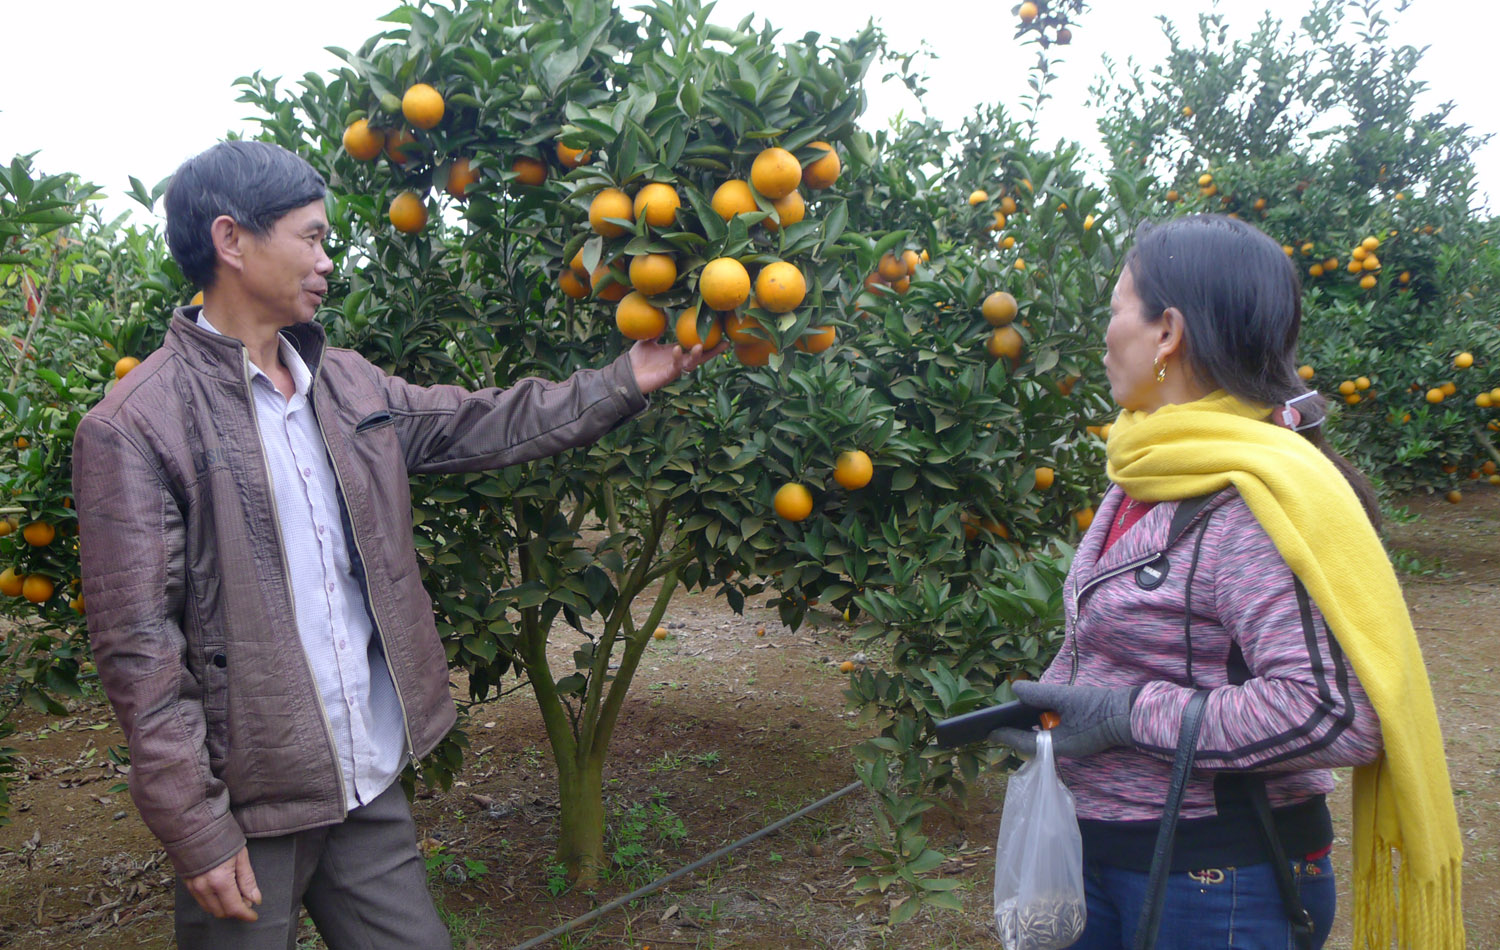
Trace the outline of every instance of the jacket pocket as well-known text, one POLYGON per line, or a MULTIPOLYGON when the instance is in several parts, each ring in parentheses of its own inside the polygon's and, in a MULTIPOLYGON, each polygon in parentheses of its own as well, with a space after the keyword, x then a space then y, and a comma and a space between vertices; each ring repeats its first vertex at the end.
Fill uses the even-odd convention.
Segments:
POLYGON ((356 435, 379 429, 394 424, 395 418, 393 414, 386 410, 379 410, 369 414, 358 423, 354 430, 356 435))
POLYGON ((228 711, 229 707, 229 676, 227 651, 222 647, 208 649, 205 659, 203 688, 204 692, 203 703, 205 719, 205 740, 209 756, 211 769, 216 775, 220 772, 228 757, 229 735, 228 711))

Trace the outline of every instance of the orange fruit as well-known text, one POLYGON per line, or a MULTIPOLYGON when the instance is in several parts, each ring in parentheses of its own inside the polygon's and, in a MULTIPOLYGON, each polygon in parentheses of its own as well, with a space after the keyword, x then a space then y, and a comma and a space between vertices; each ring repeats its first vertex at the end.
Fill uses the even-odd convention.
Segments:
POLYGON ((1024 347, 1024 340, 1012 325, 995 329, 986 342, 986 349, 990 356, 996 359, 1004 357, 1014 361, 1019 359, 1024 347))
POLYGON ((976 189, 970 193, 967 200, 969 205, 974 206, 988 201, 989 197, 988 192, 982 189, 976 189))
POLYGON ((1357 389, 1356 383, 1351 380, 1346 380, 1341 382, 1338 388, 1338 392, 1342 395, 1346 396, 1353 395, 1357 389))
POLYGON ((716 190, 711 199, 711 208, 727 222, 739 214, 753 213, 759 210, 748 183, 740 179, 730 179, 721 184, 716 190))
POLYGON ((907 249, 902 253, 901 257, 902 261, 906 268, 906 276, 913 276, 923 260, 915 250, 907 249))
POLYGON ((17 449, 24 450, 28 448, 30 444, 29 440, 24 436, 20 436, 16 438, 14 443, 17 449))
POLYGON ((55 586, 52 580, 42 575, 30 574, 24 578, 21 594, 27 600, 36 604, 41 604, 52 598, 55 586))
POLYGON ((399 166, 406 164, 419 150, 417 141, 410 131, 403 128, 399 128, 386 134, 385 154, 390 161, 399 166))
POLYGON ((803 220, 806 212, 806 202, 799 191, 794 190, 785 196, 773 202, 773 207, 775 215, 764 220, 765 227, 774 232, 785 226, 790 226, 803 220))
POLYGON ((589 162, 591 158, 591 152, 585 149, 575 149, 557 141, 555 150, 556 156, 560 164, 569 169, 573 169, 589 162))
POLYGON ((733 349, 737 358, 743 365, 754 367, 768 366, 770 356, 777 352, 777 347, 770 341, 757 339, 753 342, 736 344, 733 349))
POLYGON ((1309 269, 1309 275, 1316 278, 1324 275, 1324 267, 1320 263, 1312 265, 1309 269))
POLYGON ((116 361, 113 370, 116 379, 122 379, 132 370, 140 365, 140 360, 132 356, 125 356, 116 361))
POLYGON ((718 317, 711 319, 706 337, 700 336, 697 323, 699 307, 695 305, 680 313, 675 325, 675 333, 678 343, 687 351, 700 344, 707 350, 717 346, 722 338, 723 332, 718 317))
POLYGON ((378 157, 385 144, 385 133, 370 127, 368 120, 361 118, 350 124, 343 134, 342 144, 348 154, 357 161, 369 161, 378 157))
POLYGON ((621 219, 633 221, 633 204, 629 196, 618 188, 604 188, 594 196, 589 207, 589 219, 592 229, 597 233, 606 237, 619 237, 628 232, 626 226, 606 220, 610 218, 621 219))
POLYGON ((204 302, 204 295, 202 290, 198 290, 189 301, 189 306, 201 306, 204 302))
POLYGON ((403 96, 401 106, 403 114, 412 125, 425 130, 434 128, 441 122, 445 111, 445 103, 441 94, 433 87, 424 83, 418 83, 409 88, 403 96))
POLYGON ((1175 203, 1181 200, 1179 192, 1174 189, 1167 191, 1165 198, 1169 202, 1175 203))
POLYGON ((1473 355, 1467 352, 1463 352, 1454 357, 1453 365, 1459 369, 1465 369, 1469 368, 1473 365, 1474 359, 1473 355))
POLYGON ((615 277, 612 273, 612 267, 619 267, 624 263, 620 260, 616 260, 613 265, 601 261, 599 265, 590 275, 590 282, 596 297, 606 301, 616 302, 622 300, 632 289, 628 282, 615 277))
POLYGON ((652 635, 655 640, 665 640, 668 636, 668 631, 663 627, 659 627, 654 630, 652 635))
POLYGON ((1297 372, 1299 377, 1306 381, 1312 379, 1315 374, 1314 368, 1312 366, 1304 364, 1298 368, 1297 372))
POLYGON ((1361 401, 1361 397, 1356 394, 1352 394, 1345 396, 1345 402, 1350 405, 1358 405, 1361 401))
POLYGON ((421 231, 427 222, 428 211, 421 197, 413 191, 406 191, 398 195, 392 200, 388 214, 392 226, 402 233, 412 234, 421 231))
POLYGON ((755 294, 762 307, 775 313, 787 313, 800 305, 806 296, 806 282, 800 270, 793 264, 783 261, 777 261, 764 266, 756 277, 755 294))
POLYGON ((1373 236, 1366 236, 1361 242, 1361 247, 1367 251, 1373 252, 1380 247, 1380 240, 1373 236))
POLYGON ((567 296, 573 299, 584 299, 588 294, 590 290, 571 268, 566 268, 560 274, 558 280, 559 287, 567 296))
POLYGON ((1462 500, 1462 495, 1460 491, 1456 490, 1450 490, 1445 496, 1445 500, 1453 504, 1459 504, 1462 500))
POLYGON ((510 170, 516 172, 516 180, 524 185, 528 185, 534 188, 547 180, 547 168, 540 159, 535 159, 528 155, 523 155, 510 164, 510 170))
POLYGON ((837 458, 834 473, 834 480, 845 489, 854 490, 862 488, 869 484, 873 476, 873 464, 868 454, 861 450, 848 450, 840 454, 837 458))
POLYGON ((708 262, 704 267, 699 278, 699 291, 704 301, 711 309, 723 311, 732 310, 742 305, 750 296, 750 279, 747 271, 738 260, 728 257, 721 257, 708 262))
POLYGON ((646 254, 632 257, 629 267, 630 282, 636 290, 647 296, 654 296, 670 289, 677 277, 677 268, 673 258, 666 254, 646 254))
POLYGON ((4 537, 10 535, 15 529, 14 525, 7 519, 0 519, 0 537, 4 537))
POLYGON ((681 205, 680 199, 673 187, 663 183, 652 182, 642 187, 635 197, 633 208, 634 217, 638 219, 644 214, 646 223, 654 228, 664 228, 672 225, 675 221, 677 212, 681 205))
POLYGON ((656 340, 665 331, 667 320, 665 313, 660 309, 652 305, 640 291, 636 290, 629 293, 620 300, 616 315, 616 324, 622 335, 634 340, 656 340))
POLYGON ((824 141, 809 142, 808 148, 822 150, 823 154, 802 169, 802 181, 811 189, 826 189, 834 184, 841 172, 841 163, 837 153, 832 145, 824 141))
POLYGON ((55 528, 49 522, 37 521, 28 524, 23 528, 22 535, 25 541, 33 547, 44 547, 52 543, 56 535, 55 528))
POLYGON ((764 342, 764 338, 757 333, 752 331, 760 330, 760 324, 755 318, 747 314, 737 313, 728 315, 723 322, 725 333, 732 342, 749 344, 764 342))
POLYGON ((580 247, 571 260, 569 264, 570 269, 581 279, 589 277, 590 273, 583 260, 583 249, 580 247))
POLYGON ((882 279, 888 282, 892 282, 906 275, 907 270, 902 258, 891 252, 885 252, 877 263, 877 272, 882 279))
POLYGON ((1000 206, 1000 211, 1004 214, 1008 216, 1016 213, 1018 206, 1013 197, 1006 196, 1001 199, 1000 206))
POLYGON ((813 499, 809 490, 799 483, 792 482, 782 485, 776 492, 773 501, 773 508, 778 516, 791 521, 802 521, 810 515, 813 509, 813 499))
POLYGON ((1371 274, 1368 274, 1360 279, 1360 287, 1366 290, 1373 289, 1377 284, 1377 280, 1375 276, 1371 274))
POLYGON ((892 289, 898 294, 906 294, 910 287, 911 279, 909 276, 904 276, 891 284, 892 289))
POLYGON ((992 519, 983 519, 978 522, 978 528, 995 535, 1003 540, 1010 540, 1010 533, 1006 525, 992 519))
POLYGON ((851 660, 845 660, 840 663, 839 668, 839 672, 847 674, 851 673, 856 669, 856 665, 851 660))
POLYGON ((1445 394, 1441 388, 1433 388, 1428 390, 1425 397, 1427 402, 1434 404, 1441 403, 1445 397, 1445 394))
MULTIPOLYGON (((459 157, 453 161, 449 167, 446 189, 449 194, 461 200, 467 197, 469 187, 478 182, 479 178, 478 174, 472 170, 470 160, 466 157, 459 157)), ((542 175, 545 177, 545 167, 542 175)))
POLYGON ((1019 5, 1018 15, 1023 22, 1029 23, 1035 20, 1038 14, 1038 5, 1030 0, 1027 0, 1019 5))
POLYGON ((1440 384, 1440 388, 1445 396, 1451 396, 1456 394, 1456 386, 1452 381, 1447 381, 1440 384))
POLYGON ((773 201, 784 197, 796 190, 802 179, 802 167, 794 155, 786 149, 774 146, 762 150, 753 161, 749 181, 760 194, 773 201))
POLYGON ((1018 312, 1018 305, 1016 300, 1010 293, 1003 291, 997 291, 990 294, 983 302, 981 306, 981 312, 987 322, 993 326, 999 327, 1008 325, 1013 321, 1018 312))
POLYGON ((1354 381, 1356 389, 1360 391, 1368 390, 1372 384, 1369 377, 1361 376, 1354 381))
POLYGON ((1007 225, 1007 216, 1002 212, 997 210, 993 212, 993 222, 987 229, 991 231, 1000 231, 1007 225))
POLYGON ((1086 531, 1092 523, 1095 513, 1093 507, 1087 507, 1074 513, 1075 521, 1081 531, 1086 531))
POLYGON ((1018 258, 1014 263, 1014 269, 1024 271, 1026 268, 1026 262, 1022 259, 1018 258))
POLYGON ((799 349, 809 353, 818 354, 827 350, 836 342, 837 336, 836 330, 832 325, 820 328, 809 328, 807 332, 797 340, 795 345, 799 349))
POLYGON ((20 596, 23 590, 24 580, 13 568, 6 568, 0 575, 0 594, 11 597, 20 596))
POLYGON ((1048 490, 1054 484, 1055 478, 1055 472, 1053 468, 1049 467, 1038 467, 1035 472, 1035 484, 1038 489, 1043 490, 1048 490))

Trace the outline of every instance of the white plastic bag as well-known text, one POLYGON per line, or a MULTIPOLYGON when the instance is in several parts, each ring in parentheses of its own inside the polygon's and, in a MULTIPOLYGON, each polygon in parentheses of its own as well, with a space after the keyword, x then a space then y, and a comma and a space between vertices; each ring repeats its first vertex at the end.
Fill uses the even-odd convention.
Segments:
POLYGON ((1057 776, 1050 733, 1038 732, 1036 756, 1009 777, 997 844, 994 895, 994 913, 999 936, 1006 950, 1058 950, 1071 946, 1082 934, 1085 922, 1085 895, 1083 882, 1081 839, 1072 795, 1057 776))

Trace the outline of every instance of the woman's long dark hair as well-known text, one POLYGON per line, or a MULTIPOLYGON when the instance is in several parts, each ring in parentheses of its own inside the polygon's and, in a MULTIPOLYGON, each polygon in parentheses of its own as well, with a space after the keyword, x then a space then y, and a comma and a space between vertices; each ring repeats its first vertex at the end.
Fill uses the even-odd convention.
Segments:
MULTIPOLYGON (((1185 318, 1183 361, 1206 389, 1221 389, 1246 402, 1275 407, 1297 396, 1314 393, 1295 404, 1304 425, 1323 421, 1328 410, 1325 398, 1309 388, 1296 372, 1296 346, 1302 319, 1300 276, 1276 241, 1244 221, 1217 215, 1195 215, 1141 225, 1122 264, 1131 274, 1148 322, 1156 322, 1168 308, 1177 308, 1185 318)), ((1377 529, 1380 521, 1378 500, 1369 480, 1326 441, 1322 425, 1313 425, 1300 433, 1321 450, 1347 479, 1377 529)))

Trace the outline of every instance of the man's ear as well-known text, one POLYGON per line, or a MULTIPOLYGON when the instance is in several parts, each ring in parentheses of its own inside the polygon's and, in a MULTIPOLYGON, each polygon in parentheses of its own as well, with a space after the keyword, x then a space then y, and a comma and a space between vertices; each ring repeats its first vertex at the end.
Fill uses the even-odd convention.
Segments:
POLYGON ((211 222, 210 229, 217 262, 236 271, 244 271, 245 242, 254 238, 244 227, 228 215, 221 215, 211 222))

